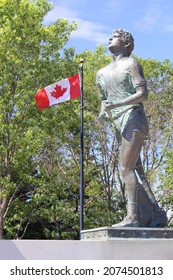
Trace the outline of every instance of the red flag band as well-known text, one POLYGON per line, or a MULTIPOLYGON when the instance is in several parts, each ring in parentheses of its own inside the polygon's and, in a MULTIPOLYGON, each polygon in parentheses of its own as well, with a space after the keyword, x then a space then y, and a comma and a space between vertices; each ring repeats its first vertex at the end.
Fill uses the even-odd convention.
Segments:
POLYGON ((80 76, 81 75, 77 74, 75 75, 70 77, 59 81, 48 86, 39 91, 35 96, 36 101, 38 108, 39 109, 43 109, 53 105, 67 101, 73 98, 77 98, 80 97, 81 90, 80 83, 80 76))

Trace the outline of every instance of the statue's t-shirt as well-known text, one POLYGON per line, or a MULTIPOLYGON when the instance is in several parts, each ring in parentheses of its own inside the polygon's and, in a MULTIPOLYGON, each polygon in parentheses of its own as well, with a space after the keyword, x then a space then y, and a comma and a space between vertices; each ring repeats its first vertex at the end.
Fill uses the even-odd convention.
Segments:
MULTIPOLYGON (((146 82, 144 77, 142 68, 138 61, 132 58, 126 57, 118 61, 113 61, 112 63, 98 71, 96 77, 96 82, 98 86, 101 99, 110 102, 112 101, 116 103, 117 101, 122 100, 136 93, 136 87, 146 85, 146 82)), ((126 123, 129 118, 130 114, 134 107, 139 107, 143 108, 143 103, 138 104, 123 106, 119 107, 111 110, 111 114, 114 123, 117 129, 122 132, 126 123)), ((105 114, 106 116, 106 111, 105 114)))

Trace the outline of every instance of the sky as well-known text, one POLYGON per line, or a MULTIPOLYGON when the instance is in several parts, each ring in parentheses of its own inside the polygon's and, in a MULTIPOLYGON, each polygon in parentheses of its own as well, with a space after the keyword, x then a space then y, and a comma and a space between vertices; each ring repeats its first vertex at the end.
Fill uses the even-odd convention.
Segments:
POLYGON ((77 31, 73 31, 66 47, 74 47, 78 54, 86 50, 94 51, 100 43, 101 44, 107 47, 109 38, 114 30, 118 28, 122 28, 131 32, 135 40, 135 47, 133 51, 133 54, 144 59, 155 59, 161 61, 168 59, 172 62, 173 60, 173 0, 147 0, 143 1, 139 0, 53 0, 51 1, 55 7, 49 12, 45 18, 45 24, 49 24, 60 18, 68 19, 69 24, 74 20, 78 25, 77 31))

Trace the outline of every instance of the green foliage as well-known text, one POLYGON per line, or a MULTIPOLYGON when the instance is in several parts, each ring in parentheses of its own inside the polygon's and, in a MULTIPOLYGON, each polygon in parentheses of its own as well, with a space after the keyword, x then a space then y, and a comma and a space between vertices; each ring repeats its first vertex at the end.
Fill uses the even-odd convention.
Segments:
POLYGON ((0 120, 1 124, 0 129, 0 147, 1 151, 0 158, 1 163, 0 170, 0 214, 1 218, 0 233, 2 237, 3 220, 7 238, 10 237, 9 232, 13 232, 13 236, 20 237, 20 231, 26 221, 35 220, 29 215, 36 208, 26 203, 27 198, 26 194, 34 189, 40 152, 45 145, 45 140, 50 131, 49 126, 53 126, 52 131, 57 127, 57 121, 54 108, 46 114, 38 111, 35 104, 34 95, 39 89, 52 82, 60 79, 68 74, 73 74, 77 67, 72 61, 74 53, 74 49, 64 50, 64 56, 61 53, 71 33, 76 27, 75 23, 68 25, 67 20, 59 19, 54 23, 48 26, 43 26, 43 19, 52 6, 45 0, 30 1, 24 0, 3 0, 0 4, 0 30, 1 34, 0 43, 0 69, 1 73, 0 78, 0 120), (13 219, 15 225, 13 229, 9 229, 9 219, 13 219))

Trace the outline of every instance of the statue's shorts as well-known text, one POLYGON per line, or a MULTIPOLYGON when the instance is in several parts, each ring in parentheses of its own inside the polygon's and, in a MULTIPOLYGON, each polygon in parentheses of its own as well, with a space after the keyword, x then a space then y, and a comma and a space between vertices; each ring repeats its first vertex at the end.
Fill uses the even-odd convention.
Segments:
POLYGON ((116 121, 115 125, 119 132, 121 136, 122 137, 129 141, 132 139, 132 135, 134 131, 136 131, 143 135, 144 139, 147 139, 148 131, 148 123, 146 115, 144 110, 142 106, 134 107, 129 114, 129 112, 123 114, 120 119, 116 121), (119 125, 119 129, 116 124, 116 123, 119 125))

